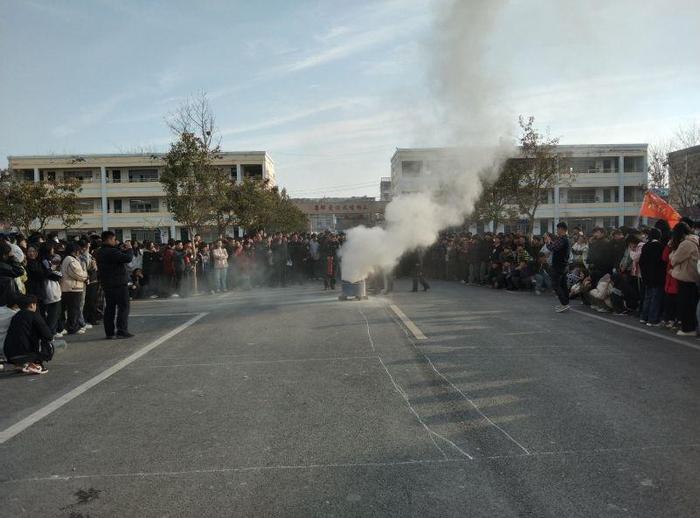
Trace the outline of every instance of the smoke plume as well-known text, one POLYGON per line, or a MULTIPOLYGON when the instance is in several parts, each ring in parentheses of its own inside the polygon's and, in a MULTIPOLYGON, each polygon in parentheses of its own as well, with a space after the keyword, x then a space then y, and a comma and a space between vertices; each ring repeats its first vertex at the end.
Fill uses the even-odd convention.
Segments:
POLYGON ((511 132, 512 117, 503 110, 500 100, 501 81, 494 65, 488 61, 489 40, 493 37, 496 19, 504 0, 450 0, 437 3, 432 42, 429 51, 429 76, 434 78, 434 121, 417 137, 423 141, 432 141, 438 134, 448 148, 440 153, 439 162, 447 166, 424 171, 426 182, 423 191, 395 197, 386 207, 384 228, 355 227, 347 232, 347 240, 341 251, 343 260, 342 273, 343 280, 357 282, 378 269, 392 269, 405 252, 432 244, 442 229, 460 224, 472 210, 481 190, 480 178, 497 174, 499 166, 511 150, 512 144, 506 143, 511 132))

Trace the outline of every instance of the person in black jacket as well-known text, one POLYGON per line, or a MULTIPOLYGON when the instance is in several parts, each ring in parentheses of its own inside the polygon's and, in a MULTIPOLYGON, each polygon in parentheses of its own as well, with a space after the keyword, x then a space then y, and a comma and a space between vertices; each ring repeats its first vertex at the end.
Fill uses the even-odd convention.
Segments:
POLYGON ((20 309, 12 318, 4 343, 4 354, 8 361, 16 366, 20 372, 31 374, 43 374, 49 371, 42 363, 52 359, 52 349, 50 345, 53 335, 47 324, 37 311, 37 300, 34 295, 28 296, 17 296, 15 300, 20 309))
POLYGON ((105 296, 105 305, 103 322, 106 335, 106 339, 129 338, 133 336, 128 330, 129 296, 127 264, 131 262, 133 255, 130 243, 123 243, 120 250, 116 245, 116 238, 114 232, 108 230, 102 233, 102 245, 95 253, 97 263, 99 279, 105 296), (116 334, 115 331, 115 315, 116 317, 116 334))
POLYGON ((639 261, 639 265, 643 282, 645 287, 643 304, 640 319, 646 322, 646 326, 658 326, 660 321, 666 274, 666 264, 663 260, 664 245, 660 240, 662 236, 660 230, 656 228, 651 228, 648 233, 648 242, 643 246, 639 261))
POLYGON ((552 280, 553 288, 557 295, 561 304, 555 308, 557 312, 563 312, 570 309, 569 302, 569 290, 567 284, 567 279, 568 263, 570 251, 570 245, 568 237, 568 229, 565 222, 559 222, 557 225, 557 237, 554 241, 548 234, 545 238, 546 247, 552 252, 552 280))
POLYGON ((12 248, 6 241, 0 241, 0 297, 5 297, 14 294, 18 292, 15 282, 15 278, 20 277, 24 274, 24 269, 12 254, 12 248))
POLYGON ((604 228, 598 227, 593 230, 592 236, 589 242, 589 247, 587 261, 588 267, 593 285, 597 285, 598 281, 606 274, 611 274, 613 267, 613 253, 610 241, 606 237, 604 228))

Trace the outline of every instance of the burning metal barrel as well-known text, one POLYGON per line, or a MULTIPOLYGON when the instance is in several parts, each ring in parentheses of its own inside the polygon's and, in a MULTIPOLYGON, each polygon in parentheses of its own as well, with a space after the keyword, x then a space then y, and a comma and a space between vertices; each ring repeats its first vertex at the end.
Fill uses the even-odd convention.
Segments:
POLYGON ((357 300, 367 299, 366 284, 364 279, 357 282, 342 281, 342 293, 339 297, 339 300, 346 300, 349 298, 354 298, 357 300))

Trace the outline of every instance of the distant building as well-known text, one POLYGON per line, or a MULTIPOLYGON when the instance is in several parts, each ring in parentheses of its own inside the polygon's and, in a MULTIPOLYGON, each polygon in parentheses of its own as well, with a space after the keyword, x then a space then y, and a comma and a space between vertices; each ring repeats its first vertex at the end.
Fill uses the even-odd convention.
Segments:
POLYGON ((700 217, 700 145, 668 153, 669 177, 669 202, 683 214, 696 218, 700 217))
POLYGON ((372 197, 351 197, 347 198, 302 198, 292 199, 293 203, 308 216, 309 224, 309 231, 313 232, 334 231, 343 231, 359 225, 373 226, 382 221, 386 202, 378 201, 372 197))
POLYGON ((392 197, 392 184, 391 177, 382 177, 380 180, 380 201, 391 201, 392 197))
MULTIPOLYGON (((557 221, 566 221, 570 227, 580 226, 588 232, 595 226, 613 227, 636 224, 647 183, 647 144, 611 144, 607 145, 562 145, 556 150, 566 156, 569 164, 575 174, 575 179, 571 185, 560 185, 550 189, 535 215, 534 234, 552 231, 557 221)), ((393 195, 415 192, 436 186, 437 172, 459 167, 457 150, 449 148, 418 148, 414 149, 397 149, 391 160, 391 182, 393 195)), ((495 230, 500 231, 524 230, 527 222, 522 219, 509 224, 500 224, 498 229, 493 229, 491 224, 471 224, 471 231, 495 230)))
MULTIPOLYGON (((79 195, 82 218, 81 223, 67 234, 85 234, 109 229, 114 230, 120 240, 127 239, 165 241, 169 238, 180 239, 188 237, 184 228, 174 220, 169 212, 159 178, 165 164, 160 155, 152 154, 87 154, 79 155, 8 156, 9 166, 16 178, 31 182, 77 179, 82 183, 82 190, 79 195)), ((215 164, 226 171, 238 182, 247 177, 253 177, 269 180, 274 186, 275 180, 274 162, 265 151, 247 152, 220 152, 215 164)), ((64 237, 66 233, 59 221, 51 221, 47 227, 47 231, 55 231, 64 237)))

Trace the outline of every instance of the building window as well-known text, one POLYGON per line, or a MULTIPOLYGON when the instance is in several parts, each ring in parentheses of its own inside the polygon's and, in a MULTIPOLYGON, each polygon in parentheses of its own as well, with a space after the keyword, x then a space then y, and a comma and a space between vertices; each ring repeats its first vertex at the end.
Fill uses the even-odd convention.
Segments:
POLYGON ((122 213, 122 200, 120 199, 116 199, 112 201, 113 212, 116 213, 122 213))
POLYGON ((68 170, 63 172, 63 179, 66 181, 72 180, 76 180, 80 182, 93 182, 93 174, 91 170, 82 170, 68 171, 68 170))
POLYGON ((596 203, 596 189, 592 188, 572 188, 567 190, 567 195, 568 203, 596 203))
POLYGON ((606 188, 603 192, 603 203, 617 203, 619 200, 619 188, 606 188))
POLYGON ((595 225, 595 222, 593 218, 576 218, 572 219, 568 219, 567 223, 570 231, 572 231, 576 228, 580 228, 585 234, 590 234, 595 225))
POLYGON ((242 174, 242 178, 255 178, 261 180, 263 179, 263 168, 262 164, 242 164, 241 166, 242 174))
POLYGON ((129 169, 128 173, 129 177, 129 182, 141 183, 144 182, 157 182, 159 178, 158 171, 157 169, 129 169))
POLYGON ((637 216, 624 216, 624 226, 629 227, 637 227, 639 222, 639 217, 637 216))
POLYGON ((616 173, 618 169, 618 157, 610 157, 608 158, 603 158, 602 163, 603 173, 616 173))
POLYGON ((617 228, 619 220, 617 216, 607 216, 603 218, 603 226, 606 230, 607 229, 617 228))
POLYGON ((624 157, 624 165, 623 165, 625 173, 632 172, 643 172, 644 168, 644 156, 632 156, 630 157, 624 157))
POLYGON ((632 203, 643 202, 644 194, 642 189, 638 187, 624 187, 624 199, 625 203, 632 203))
POLYGON ((136 241, 141 242, 145 241, 160 242, 160 229, 131 229, 131 237, 132 241, 136 241))
POLYGON ((88 198, 84 199, 78 199, 77 202, 78 212, 86 214, 97 212, 102 210, 102 200, 99 198, 88 198))
POLYGON ((401 161, 402 168, 402 172, 403 176, 412 177, 417 177, 421 175, 422 169, 422 161, 401 161))
POLYGON ((121 171, 117 169, 111 171, 111 183, 121 183, 121 171))
POLYGON ((56 181, 56 172, 54 171, 41 171, 40 175, 40 179, 43 181, 54 182, 56 181))
POLYGON ((130 199, 130 212, 135 213, 142 213, 159 212, 159 204, 157 198, 144 198, 142 199, 130 199))
POLYGON ((594 173, 598 172, 596 165, 596 160, 593 158, 567 158, 567 164, 571 170, 575 174, 579 174, 594 173))
POLYGON ((540 204, 549 204, 552 202, 549 200, 553 199, 553 191, 550 189, 545 189, 540 191, 540 199, 539 197, 540 204), (552 193, 551 197, 550 193, 552 193))

